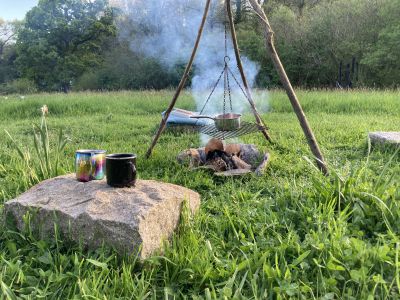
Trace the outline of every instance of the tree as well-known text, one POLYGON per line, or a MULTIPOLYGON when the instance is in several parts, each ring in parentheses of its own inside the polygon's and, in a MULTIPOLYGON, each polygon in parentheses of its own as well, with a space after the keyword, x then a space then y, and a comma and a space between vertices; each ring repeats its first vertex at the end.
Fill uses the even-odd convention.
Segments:
POLYGON ((304 9, 307 7, 312 7, 318 4, 322 0, 285 0, 281 2, 285 3, 283 4, 293 7, 295 7, 298 11, 299 18, 303 16, 304 9))
POLYGON ((370 46, 370 51, 368 51, 362 60, 361 63, 364 68, 364 72, 368 74, 367 84, 372 85, 399 87, 400 83, 400 21, 399 23, 400 7, 397 1, 388 1, 385 6, 380 6, 379 15, 385 20, 383 28, 379 32, 377 41, 370 46))
POLYGON ((15 42, 15 38, 17 34, 18 28, 20 24, 20 22, 16 21, 9 22, 4 20, 0 18, 0 62, 3 58, 4 52, 6 46, 11 44, 15 42))
MULTIPOLYGON (((352 81, 355 86, 393 86, 399 83, 400 66, 399 47, 400 40, 398 16, 400 11, 399 0, 307 0, 303 2, 299 0, 268 0, 264 6, 270 15, 270 21, 276 37, 276 45, 288 75, 294 85, 311 87, 334 86, 338 76, 340 62, 351 64, 354 58, 358 64, 354 69, 352 81), (299 14, 299 5, 305 4, 300 18, 299 14)), ((277 75, 272 69, 271 62, 261 56, 259 49, 263 49, 262 32, 254 33, 260 28, 256 25, 246 27, 241 26, 238 38, 241 43, 241 49, 252 59, 260 63, 260 71, 257 82, 261 86, 277 84, 277 75)))
POLYGON ((41 90, 60 90, 67 92, 74 80, 86 71, 99 65, 102 60, 102 54, 109 39, 115 35, 116 29, 113 23, 113 11, 109 6, 107 0, 40 0, 37 6, 27 13, 24 26, 19 32, 17 42, 18 55, 17 62, 19 70, 23 76, 33 80, 41 90))
POLYGON ((12 21, 10 22, 0 19, 0 84, 13 80, 17 77, 17 71, 14 64, 16 57, 15 41, 16 39, 18 29, 21 24, 19 21, 12 21))

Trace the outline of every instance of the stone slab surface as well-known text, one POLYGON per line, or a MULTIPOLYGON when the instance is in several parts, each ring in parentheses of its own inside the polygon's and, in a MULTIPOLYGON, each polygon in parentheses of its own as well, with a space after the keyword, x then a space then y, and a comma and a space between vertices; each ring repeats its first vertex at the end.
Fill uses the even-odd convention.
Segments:
POLYGON ((200 202, 199 194, 189 189, 176 185, 149 180, 138 180, 135 188, 113 188, 108 186, 104 180, 85 183, 78 182, 75 178, 74 173, 44 181, 18 197, 5 203, 5 211, 7 220, 11 221, 20 229, 24 227, 23 216, 29 211, 33 212, 32 224, 44 238, 54 236, 54 222, 56 222, 63 235, 75 241, 80 241, 85 245, 92 248, 100 247, 103 243, 123 252, 130 252, 138 251, 141 245, 140 257, 145 258, 158 249, 164 240, 170 237, 178 225, 183 201, 186 200, 193 214, 199 208, 200 202))
POLYGON ((369 135, 369 137, 372 143, 387 144, 391 144, 400 145, 400 132, 370 132, 369 135))

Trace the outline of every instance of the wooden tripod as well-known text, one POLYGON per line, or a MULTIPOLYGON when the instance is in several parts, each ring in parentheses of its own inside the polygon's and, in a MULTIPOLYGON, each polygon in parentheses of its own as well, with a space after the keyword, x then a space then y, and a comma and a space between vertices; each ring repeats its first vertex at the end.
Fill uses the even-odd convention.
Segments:
MULTIPOLYGON (((319 146, 300 104, 288 78, 274 46, 273 39, 273 32, 265 14, 257 0, 250 0, 251 5, 260 19, 265 30, 266 45, 270 56, 279 75, 281 81, 287 93, 305 135, 308 143, 312 152, 316 158, 316 162, 320 170, 327 176, 328 170, 319 146)), ((165 112, 157 132, 153 139, 151 144, 146 154, 146 158, 150 157, 154 148, 157 143, 159 138, 164 130, 169 116, 185 84, 194 61, 204 28, 207 18, 211 2, 211 0, 206 0, 206 4, 194 47, 188 63, 181 80, 167 110, 165 112)), ((228 18, 237 65, 240 73, 246 95, 255 118, 260 130, 266 139, 271 142, 267 129, 255 105, 244 71, 236 36, 236 32, 233 19, 230 0, 226 0, 226 6, 228 18)))

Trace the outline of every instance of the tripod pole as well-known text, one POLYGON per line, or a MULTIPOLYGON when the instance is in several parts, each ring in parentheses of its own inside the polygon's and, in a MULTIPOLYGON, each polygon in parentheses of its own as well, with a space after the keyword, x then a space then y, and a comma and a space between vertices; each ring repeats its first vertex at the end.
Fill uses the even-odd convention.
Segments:
POLYGON ((226 0, 226 6, 228 17, 229 24, 232 37, 232 40, 237 64, 241 77, 245 91, 253 113, 255 117, 257 123, 262 133, 266 139, 270 142, 272 142, 265 125, 255 105, 244 71, 243 66, 240 55, 236 34, 231 7, 231 0, 226 0))
POLYGON ((277 71, 281 82, 286 92, 306 138, 311 151, 316 159, 316 164, 323 174, 328 175, 328 169, 323 156, 316 139, 294 90, 284 68, 274 45, 273 32, 268 19, 260 4, 255 0, 250 0, 250 2, 257 15, 259 16, 264 29, 264 33, 266 45, 269 55, 277 71))
POLYGON ((191 55, 188 63, 186 67, 183 75, 176 91, 172 99, 168 108, 165 112, 158 129, 157 133, 156 133, 148 150, 146 153, 146 158, 149 158, 154 148, 157 143, 159 138, 164 130, 169 116, 176 103, 177 100, 181 92, 184 87, 190 72, 200 41, 206 21, 208 13, 210 6, 211 0, 207 0, 203 16, 198 32, 197 38, 191 55))

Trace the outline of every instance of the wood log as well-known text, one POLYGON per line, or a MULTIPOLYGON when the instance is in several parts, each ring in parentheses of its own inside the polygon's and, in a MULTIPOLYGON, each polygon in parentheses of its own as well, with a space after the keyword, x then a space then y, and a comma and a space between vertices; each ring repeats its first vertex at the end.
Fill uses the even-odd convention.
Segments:
POLYGON ((240 169, 251 170, 252 168, 253 167, 249 164, 248 164, 241 159, 237 156, 233 155, 235 156, 232 156, 232 160, 236 166, 238 168, 236 169, 240 169))
POLYGON ((241 176, 252 173, 252 171, 247 169, 234 169, 232 170, 225 171, 221 172, 218 172, 214 173, 215 176, 224 177, 241 176))

